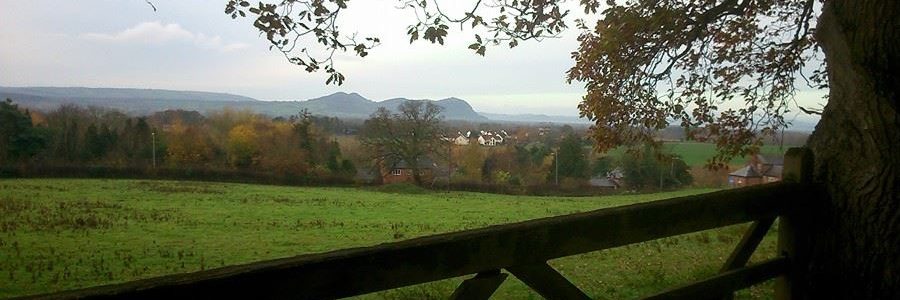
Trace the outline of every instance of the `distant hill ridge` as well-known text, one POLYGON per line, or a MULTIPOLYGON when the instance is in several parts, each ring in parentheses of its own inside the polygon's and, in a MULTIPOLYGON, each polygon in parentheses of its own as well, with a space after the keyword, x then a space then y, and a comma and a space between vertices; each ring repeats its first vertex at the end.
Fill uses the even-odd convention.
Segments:
POLYGON ((343 118, 367 118, 380 107, 384 107, 395 112, 399 105, 406 101, 414 100, 421 101, 432 101, 437 105, 443 108, 442 114, 446 119, 455 120, 478 121, 488 121, 489 119, 476 112, 466 101, 456 98, 447 98, 439 100, 394 98, 378 102, 368 99, 356 93, 349 93, 339 92, 330 95, 298 102, 301 108, 307 109, 310 113, 324 115, 330 115, 343 118))
POLYGON ((107 99, 147 99, 170 100, 197 101, 226 101, 230 102, 243 101, 259 101, 249 97, 225 93, 190 91, 183 91, 156 89, 114 88, 61 87, 0 87, 0 93, 18 94, 52 98, 62 98, 79 99, 84 98, 107 99))
POLYGON ((194 110, 203 113, 228 107, 236 109, 246 109, 272 116, 285 116, 297 114, 303 108, 314 114, 344 118, 365 119, 381 106, 395 111, 402 102, 411 100, 432 101, 443 108, 442 116, 446 119, 476 122, 501 121, 512 122, 542 122, 579 123, 579 119, 572 117, 533 115, 493 114, 482 114, 475 111, 467 101, 453 97, 438 100, 395 98, 375 102, 356 93, 339 92, 324 96, 303 101, 262 101, 248 97, 225 93, 165 90, 161 89, 111 88, 62 87, 0 87, 0 99, 10 98, 23 106, 45 110, 52 110, 64 104, 72 104, 110 108, 140 115, 171 109, 194 110))

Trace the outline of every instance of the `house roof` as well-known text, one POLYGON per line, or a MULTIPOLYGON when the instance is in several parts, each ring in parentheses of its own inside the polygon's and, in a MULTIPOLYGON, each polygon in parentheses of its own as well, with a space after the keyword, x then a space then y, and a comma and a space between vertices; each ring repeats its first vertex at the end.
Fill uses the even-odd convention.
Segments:
MULTIPOLYGON (((418 161, 418 168, 432 168, 436 165, 435 164, 431 159, 427 158, 423 158, 418 161)), ((400 160, 399 162, 395 163, 392 167, 392 168, 397 169, 407 169, 412 168, 412 165, 408 163, 408 162, 404 160, 400 160)))
POLYGON ((609 178, 603 177, 595 177, 590 179, 589 184, 592 186, 598 187, 602 187, 615 188, 619 186, 615 181, 609 178))
POLYGON ((610 171, 606 173, 608 178, 612 178, 619 179, 624 178, 624 172, 618 167, 617 167, 610 171))
POLYGON ((751 165, 748 165, 744 167, 728 174, 731 176, 746 177, 760 177, 764 176, 771 177, 781 177, 783 172, 783 166, 779 165, 767 165, 763 167, 765 171, 758 170, 751 165))
POLYGON ((752 166, 749 165, 744 167, 728 174, 731 176, 746 177, 761 177, 752 166))

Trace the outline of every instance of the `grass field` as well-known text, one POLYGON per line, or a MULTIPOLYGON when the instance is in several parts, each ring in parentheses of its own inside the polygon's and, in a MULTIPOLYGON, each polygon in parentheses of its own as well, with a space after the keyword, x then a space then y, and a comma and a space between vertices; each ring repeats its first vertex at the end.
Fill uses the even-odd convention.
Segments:
MULTIPOLYGON (((688 142, 667 142, 665 145, 666 149, 680 156, 688 166, 701 166, 705 165, 708 159, 715 155, 716 152, 715 145, 710 143, 688 142)), ((780 147, 776 145, 765 145, 761 147, 761 152, 765 154, 776 154, 783 155, 787 149, 795 146, 788 146, 780 147)), ((743 166, 747 162, 747 157, 740 157, 732 159, 730 166, 743 166)), ((622 156, 625 151, 625 147, 619 147, 609 152, 608 155, 617 158, 622 156)))
MULTIPOLYGON (((712 191, 701 189, 645 195, 626 195, 579 198, 512 196, 462 192, 402 194, 351 188, 306 188, 214 183, 133 180, 32 179, 0 180, 0 298, 114 283, 168 274, 194 271, 262 260, 388 242, 420 236, 706 192, 712 191)), ((549 262, 595 299, 635 298, 715 273, 740 238, 747 225, 738 225, 715 230, 680 236, 554 260, 549 262)), ((443 281, 368 295, 361 298, 412 299, 444 299, 462 278, 443 281)), ((495 295, 496 299, 541 299, 511 275, 495 295)), ((775 253, 774 233, 770 232, 753 260, 770 257, 775 253)), ((739 294, 740 298, 770 298, 771 283, 739 294)))

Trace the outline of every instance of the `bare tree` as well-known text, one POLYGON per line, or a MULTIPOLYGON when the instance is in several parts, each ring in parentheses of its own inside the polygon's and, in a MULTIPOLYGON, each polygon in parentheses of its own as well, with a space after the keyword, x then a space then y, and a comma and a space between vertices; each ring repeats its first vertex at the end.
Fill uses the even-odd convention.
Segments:
POLYGON ((369 150, 372 159, 378 168, 388 168, 404 161, 412 169, 415 182, 420 186, 423 182, 421 164, 430 162, 433 155, 445 148, 441 141, 441 120, 440 113, 442 108, 428 101, 420 101, 410 100, 402 103, 398 108, 398 113, 393 113, 386 108, 380 107, 366 122, 360 136, 360 142, 369 150))

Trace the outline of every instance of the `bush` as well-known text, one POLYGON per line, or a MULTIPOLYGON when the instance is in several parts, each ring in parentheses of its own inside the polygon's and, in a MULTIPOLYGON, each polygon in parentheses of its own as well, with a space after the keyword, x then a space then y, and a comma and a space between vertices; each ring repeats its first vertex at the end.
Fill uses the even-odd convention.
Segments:
POLYGON ((561 180, 560 187, 563 191, 575 191, 579 189, 580 187, 584 186, 584 181, 575 178, 567 177, 561 180))

